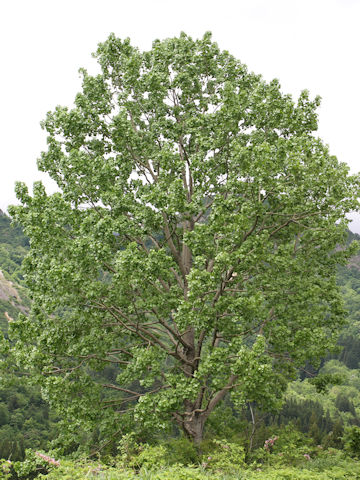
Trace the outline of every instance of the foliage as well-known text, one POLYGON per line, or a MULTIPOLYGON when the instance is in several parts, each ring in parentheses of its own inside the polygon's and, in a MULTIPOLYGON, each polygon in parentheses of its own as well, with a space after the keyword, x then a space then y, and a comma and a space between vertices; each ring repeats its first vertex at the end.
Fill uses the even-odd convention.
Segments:
POLYGON ((230 443, 225 440, 214 440, 216 448, 203 458, 202 465, 212 472, 231 473, 239 472, 241 470, 245 468, 245 456, 244 447, 234 443, 230 443))
MULTIPOLYGON (((2 342, 0 355, 1 363, 0 410, 0 458, 10 459, 14 461, 23 460, 26 448, 48 448, 49 442, 57 434, 54 425, 54 420, 50 414, 48 406, 41 397, 38 387, 30 386, 16 367, 13 373, 14 367, 9 350, 9 345, 2 342)), ((8 216, 0 212, 0 269, 2 273, 0 277, 0 326, 3 333, 7 336, 8 326, 8 317, 16 321, 20 312, 26 311, 30 305, 26 290, 21 286, 22 277, 20 270, 22 261, 28 251, 29 241, 24 235, 20 226, 11 225, 11 221, 8 216)))
POLYGON ((148 468, 152 468, 164 466, 167 462, 167 449, 162 445, 155 445, 155 446, 139 444, 134 440, 134 435, 129 434, 122 437, 119 444, 119 455, 117 463, 124 468, 129 467, 138 470, 143 467, 148 468))
POLYGON ((288 425, 278 430, 276 435, 265 441, 263 449, 259 449, 255 451, 252 457, 254 459, 258 462, 274 466, 297 465, 304 463, 304 458, 306 461, 322 452, 320 448, 315 446, 312 440, 300 432, 292 425, 288 425))
POLYGON ((15 247, 21 246, 25 248, 29 246, 29 239, 24 236, 22 228, 19 224, 11 224, 11 220, 5 213, 0 210, 0 244, 6 244, 15 247))
POLYGON ((36 387, 27 385, 20 379, 12 378, 11 383, 4 384, 0 390, 0 458, 11 459, 14 461, 23 460, 25 449, 32 448, 47 448, 50 442, 56 435, 56 431, 55 420, 49 412, 48 406, 41 397, 36 387))
POLYGON ((200 443, 208 416, 230 392, 237 409, 250 401, 265 409, 278 409, 287 383, 306 360, 321 357, 334 342, 345 316, 335 278, 336 264, 345 264, 355 248, 337 248, 346 242, 346 213, 358 207, 359 177, 348 175, 348 167, 329 154, 327 147, 316 136, 318 98, 312 100, 305 90, 296 102, 281 92, 278 80, 267 83, 225 51, 221 51, 208 34, 196 41, 183 34, 178 38, 154 42, 152 49, 144 53, 112 35, 96 51, 102 73, 94 78, 82 69, 82 92, 75 97, 75 108, 57 107, 42 124, 48 133, 48 150, 42 153, 38 166, 56 181, 61 192, 48 196, 41 182, 35 184, 32 197, 23 183, 15 188, 22 205, 9 210, 31 241, 31 250, 24 262, 24 275, 33 300, 31 314, 11 324, 18 364, 29 369, 61 416, 75 429, 99 429, 100 438, 109 438, 121 430, 122 414, 146 428, 167 429, 171 420, 190 438, 200 443), (95 375, 110 363, 118 366, 118 377, 112 382, 105 382, 95 375))
POLYGON ((0 460, 0 479, 3 480, 7 480, 11 479, 12 474, 11 471, 11 462, 8 460, 0 460))
POLYGON ((22 261, 28 251, 29 243, 29 239, 23 235, 22 228, 18 225, 11 225, 11 219, 0 210, 0 267, 2 271, 5 271, 9 274, 18 282, 21 278, 20 269, 22 261))
POLYGON ((358 370, 352 370, 348 368, 338 360, 327 361, 319 372, 323 375, 334 375, 342 378, 341 384, 329 387, 327 393, 320 393, 309 379, 293 382, 289 384, 283 408, 278 414, 267 416, 264 422, 270 427, 276 425, 285 425, 291 422, 297 429, 313 438, 315 443, 330 447, 342 448, 343 442, 344 428, 360 424, 360 378, 358 370))
POLYGON ((313 384, 319 393, 323 393, 327 392, 329 384, 336 385, 338 385, 342 383, 342 378, 340 375, 324 374, 320 374, 310 379, 309 382, 313 384))
MULTIPOLYGON (((174 480, 269 480, 332 480, 351 479, 355 480, 360 478, 360 465, 358 461, 345 456, 340 452, 333 449, 318 454, 316 458, 307 459, 303 457, 303 461, 296 468, 291 462, 277 467, 257 463, 250 467, 245 465, 240 469, 237 457, 233 456, 232 460, 223 457, 221 461, 226 463, 228 474, 222 470, 209 470, 207 466, 173 464, 165 463, 161 466, 148 468, 144 465, 139 470, 137 464, 133 468, 106 464, 85 458, 74 460, 67 458, 62 458, 56 461, 56 465, 49 465, 49 460, 54 460, 47 455, 27 451, 27 460, 21 464, 18 462, 10 466, 10 474, 16 470, 18 477, 8 477, 13 480, 18 479, 23 480, 32 478, 54 480, 83 480, 88 479, 111 480, 128 480, 132 479, 145 480, 166 480, 170 478, 174 480)), ((9 471, 9 462, 3 462, 4 468, 3 472, 6 476, 9 471)), ((148 446, 144 445, 144 451, 151 451, 148 446)), ((273 451, 272 457, 280 456, 273 451)), ((233 445, 233 454, 237 446, 233 445)), ((7 478, 0 473, 0 478, 7 478)), ((168 458, 170 463, 174 459, 168 458)), ((162 445, 165 449, 167 445, 162 445)))
POLYGON ((354 456, 358 458, 360 457, 360 428, 357 426, 351 426, 353 427, 349 427, 345 430, 344 441, 344 445, 345 449, 349 454, 354 456))
MULTIPOLYGON (((339 339, 339 344, 343 347, 340 354, 332 356, 344 362, 347 367, 354 369, 359 368, 360 356, 360 318, 359 314, 360 308, 360 271, 359 256, 355 256, 346 267, 339 267, 337 278, 338 284, 340 285, 346 308, 348 312, 348 324, 343 330, 339 339)), ((359 242, 360 236, 356 234, 349 233, 349 237, 353 237, 355 241, 359 242)))
POLYGON ((29 301, 27 297, 26 292, 19 283, 22 279, 22 274, 20 273, 22 261, 28 251, 28 240, 23 234, 20 226, 11 226, 11 219, 0 211, 0 328, 6 335, 8 328, 8 321, 5 312, 13 319, 17 318, 18 312, 26 310, 29 306, 29 301))
MULTIPOLYGON (((173 438, 166 441, 167 457, 169 463, 178 464, 189 465, 194 464, 198 464, 200 460, 198 448, 189 439, 182 437, 178 438, 173 438)), ((205 445, 203 441, 202 446, 205 445)))

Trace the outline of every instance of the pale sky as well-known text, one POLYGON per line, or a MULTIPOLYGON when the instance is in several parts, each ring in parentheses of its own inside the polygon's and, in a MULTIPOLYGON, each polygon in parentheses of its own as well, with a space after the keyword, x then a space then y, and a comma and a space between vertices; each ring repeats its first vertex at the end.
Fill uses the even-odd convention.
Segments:
MULTIPOLYGON (((262 74, 266 81, 279 78, 284 93, 291 93, 296 97, 302 89, 308 89, 313 97, 318 94, 323 98, 319 114, 319 135, 341 161, 348 163, 354 173, 360 171, 360 120, 360 0, 178 0, 100 0, 2 0, 0 7, 0 29, 1 61, 0 88, 1 109, 0 126, 1 150, 0 155, 0 208, 5 211, 8 205, 16 202, 13 185, 17 179, 23 181, 31 187, 35 180, 42 179, 51 193, 54 189, 47 177, 37 171, 36 160, 46 145, 46 136, 38 124, 55 105, 71 105, 76 93, 80 90, 79 68, 83 67, 96 72, 96 62, 91 56, 98 43, 104 41, 112 31, 120 38, 130 37, 133 44, 142 49, 150 49, 153 40, 176 36, 183 30, 195 38, 202 37, 205 31, 213 31, 213 40, 248 66, 251 71, 262 74)), ((350 229, 360 233, 360 218, 358 214, 350 229)))

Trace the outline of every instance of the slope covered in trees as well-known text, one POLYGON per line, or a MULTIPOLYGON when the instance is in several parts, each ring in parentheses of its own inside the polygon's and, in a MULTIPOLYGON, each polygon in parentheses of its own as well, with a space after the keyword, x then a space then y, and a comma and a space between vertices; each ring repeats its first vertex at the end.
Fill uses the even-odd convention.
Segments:
POLYGON ((29 306, 29 302, 23 287, 21 286, 22 278, 20 271, 22 261, 28 250, 29 245, 29 241, 23 234, 20 226, 15 226, 11 227, 11 219, 0 210, 0 327, 4 333, 7 331, 7 325, 8 319, 5 314, 6 311, 9 317, 14 318, 18 315, 19 311, 27 311, 29 306))
MULTIPOLYGON (((26 448, 47 448, 51 439, 56 435, 55 431, 54 422, 51 417, 47 403, 42 399, 39 387, 30 385, 18 370, 15 375, 9 374, 8 355, 4 352, 1 356, 0 413, 0 458, 19 460, 23 459, 26 448)), ((29 243, 19 226, 11 226, 11 219, 0 210, 0 327, 3 333, 7 337, 8 321, 15 321, 20 313, 28 313, 30 303, 26 290, 22 285, 21 263, 29 248, 29 243)))

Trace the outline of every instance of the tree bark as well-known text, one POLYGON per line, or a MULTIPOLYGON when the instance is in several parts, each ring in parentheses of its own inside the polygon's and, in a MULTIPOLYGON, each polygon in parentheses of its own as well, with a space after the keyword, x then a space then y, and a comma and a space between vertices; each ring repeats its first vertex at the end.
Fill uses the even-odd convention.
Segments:
MULTIPOLYGON (((198 446, 203 440, 204 428, 207 419, 216 406, 222 401, 228 392, 228 391, 232 389, 237 379, 237 375, 231 375, 229 378, 228 383, 220 390, 214 394, 210 400, 209 399, 205 408, 201 408, 201 404, 202 402, 186 400, 184 401, 185 413, 175 413, 174 417, 186 436, 198 446)), ((203 391, 200 392, 201 400, 203 397, 203 391)))
POLYGON ((194 442, 195 445, 200 445, 203 439, 204 427, 206 418, 203 414, 199 413, 194 413, 189 419, 185 419, 183 423, 183 430, 186 435, 190 440, 194 442))

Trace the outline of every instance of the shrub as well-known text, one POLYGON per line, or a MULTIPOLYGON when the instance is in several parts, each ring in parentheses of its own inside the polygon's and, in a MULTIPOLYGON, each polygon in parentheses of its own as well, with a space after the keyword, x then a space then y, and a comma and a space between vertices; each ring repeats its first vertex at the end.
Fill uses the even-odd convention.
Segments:
POLYGON ((308 437, 294 429, 293 425, 290 424, 278 430, 277 435, 273 435, 266 440, 263 447, 253 452, 250 458, 253 462, 276 466, 291 465, 298 465, 304 463, 317 454, 318 449, 308 437))
POLYGON ((132 468, 138 471, 143 467, 149 469, 164 467, 168 462, 168 458, 169 456, 167 450, 164 445, 157 445, 153 446, 151 445, 138 443, 136 442, 133 434, 127 434, 120 440, 118 449, 119 451, 119 455, 117 459, 117 464, 123 468, 132 468))
POLYGON ((346 452, 355 457, 359 458, 360 454, 360 428, 357 426, 351 426, 353 427, 348 427, 345 429, 345 433, 343 438, 344 442, 344 447, 346 452))
POLYGON ((245 467, 245 456, 244 447, 238 444, 230 443, 225 440, 214 440, 215 448, 211 453, 203 456, 202 463, 203 467, 212 471, 218 471, 226 473, 233 473, 245 467))
POLYGON ((181 464, 185 465, 196 464, 200 463, 201 459, 197 449, 193 442, 192 442, 186 438, 178 438, 176 439, 171 439, 166 443, 166 447, 168 452, 168 463, 172 465, 175 464, 181 464))

